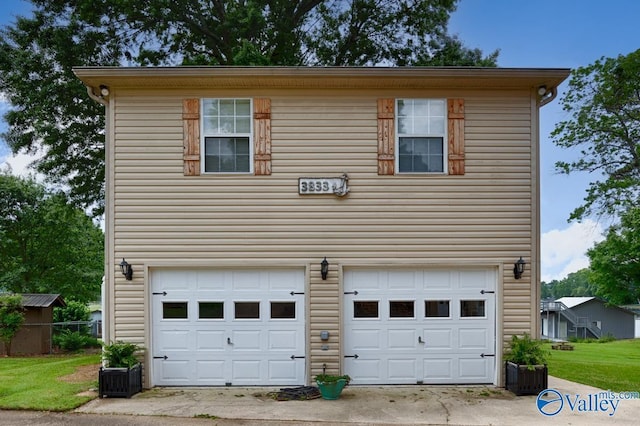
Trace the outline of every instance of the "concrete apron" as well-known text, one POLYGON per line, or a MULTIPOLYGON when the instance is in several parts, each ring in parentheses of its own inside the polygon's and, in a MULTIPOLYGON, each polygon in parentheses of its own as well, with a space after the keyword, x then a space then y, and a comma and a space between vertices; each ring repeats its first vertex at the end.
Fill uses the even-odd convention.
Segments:
MULTIPOLYGON (((582 404, 579 411, 577 404, 572 411, 566 402, 559 413, 552 417, 545 416, 538 411, 535 396, 516 396, 502 388, 490 386, 417 386, 349 386, 342 393, 340 399, 333 401, 318 399, 303 401, 276 401, 267 394, 279 388, 253 387, 220 387, 156 388, 142 392, 129 399, 111 398, 95 399, 75 411, 83 413, 147 415, 183 417, 197 417, 254 421, 322 422, 329 424, 354 423, 358 424, 457 425, 519 425, 547 423, 552 424, 636 424, 640 416, 640 400, 620 400, 614 415, 610 416, 611 411, 585 411, 590 407, 582 404)), ((569 396, 573 402, 577 394, 583 398, 590 394, 596 394, 602 390, 549 376, 549 387, 569 396)))

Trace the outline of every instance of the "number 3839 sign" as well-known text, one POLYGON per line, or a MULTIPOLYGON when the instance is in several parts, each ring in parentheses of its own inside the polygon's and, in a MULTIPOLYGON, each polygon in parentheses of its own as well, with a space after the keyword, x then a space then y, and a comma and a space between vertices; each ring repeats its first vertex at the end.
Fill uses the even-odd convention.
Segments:
POLYGON ((304 195, 311 195, 334 194, 340 196, 346 195, 349 191, 347 184, 348 178, 345 174, 341 177, 337 178, 299 178, 299 194, 304 195))

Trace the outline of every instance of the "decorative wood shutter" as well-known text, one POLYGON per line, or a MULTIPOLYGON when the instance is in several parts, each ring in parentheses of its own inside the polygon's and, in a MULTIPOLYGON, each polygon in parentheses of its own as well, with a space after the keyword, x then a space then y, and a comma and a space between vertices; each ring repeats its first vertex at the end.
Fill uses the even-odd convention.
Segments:
POLYGON ((378 129, 378 175, 394 175, 395 170, 395 132, 394 128, 395 116, 395 99, 378 99, 377 105, 378 113, 377 125, 378 129))
POLYGON ((183 152, 184 176, 200 176, 200 99, 183 99, 183 152))
POLYGON ((465 175, 465 145, 464 141, 465 137, 464 131, 465 123, 464 99, 448 99, 448 173, 451 175, 465 175))
POLYGON ((253 103, 254 109, 254 175, 271 175, 271 104, 270 99, 254 99, 253 103))

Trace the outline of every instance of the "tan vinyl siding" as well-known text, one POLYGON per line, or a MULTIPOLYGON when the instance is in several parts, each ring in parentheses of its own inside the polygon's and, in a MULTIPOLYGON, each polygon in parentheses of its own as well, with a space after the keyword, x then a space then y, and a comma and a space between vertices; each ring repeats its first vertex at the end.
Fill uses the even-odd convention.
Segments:
MULTIPOLYGON (((531 318, 530 263, 521 281, 513 280, 513 262, 521 255, 530 262, 533 235, 532 210, 532 156, 530 91, 408 92, 399 94, 356 91, 293 93, 276 91, 238 94, 271 99, 271 176, 219 175, 183 176, 182 101, 198 94, 147 95, 142 91, 120 92, 112 102, 115 109, 115 140, 113 212, 115 260, 124 257, 135 267, 133 283, 115 275, 115 337, 145 341, 144 266, 187 263, 214 266, 280 262, 308 267, 311 374, 319 372, 324 362, 332 370, 339 369, 339 340, 333 340, 329 351, 320 350, 319 330, 328 330, 339 339, 341 294, 340 267, 352 265, 504 265, 502 297, 504 312, 496 314, 505 335, 531 330, 531 318), (410 97, 441 97, 465 99, 465 163, 463 176, 433 175, 378 175, 377 98, 410 97), (337 177, 344 173, 348 173, 351 192, 347 197, 298 195, 298 177, 337 177), (325 255, 331 267, 329 280, 319 280, 319 263, 325 255)), ((201 97, 222 96, 215 92, 202 92, 201 97)))

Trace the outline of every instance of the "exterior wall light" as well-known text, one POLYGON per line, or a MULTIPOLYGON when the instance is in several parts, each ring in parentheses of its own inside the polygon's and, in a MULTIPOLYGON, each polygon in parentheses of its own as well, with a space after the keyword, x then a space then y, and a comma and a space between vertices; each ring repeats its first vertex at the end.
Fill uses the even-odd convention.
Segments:
POLYGON ((124 258, 120 264, 120 268, 122 273, 125 277, 126 280, 131 281, 133 272, 132 267, 124 258))
POLYGON ((108 87, 105 85, 100 85, 99 87, 100 91, 100 95, 103 97, 105 97, 109 96, 110 92, 108 87))
POLYGON ((328 273, 329 269, 329 263, 325 257, 323 261, 321 263, 321 274, 322 280, 326 280, 327 278, 328 273))
POLYGON ((521 278, 525 268, 526 263, 521 256, 518 261, 514 263, 514 268, 513 270, 515 279, 519 279, 521 278))

